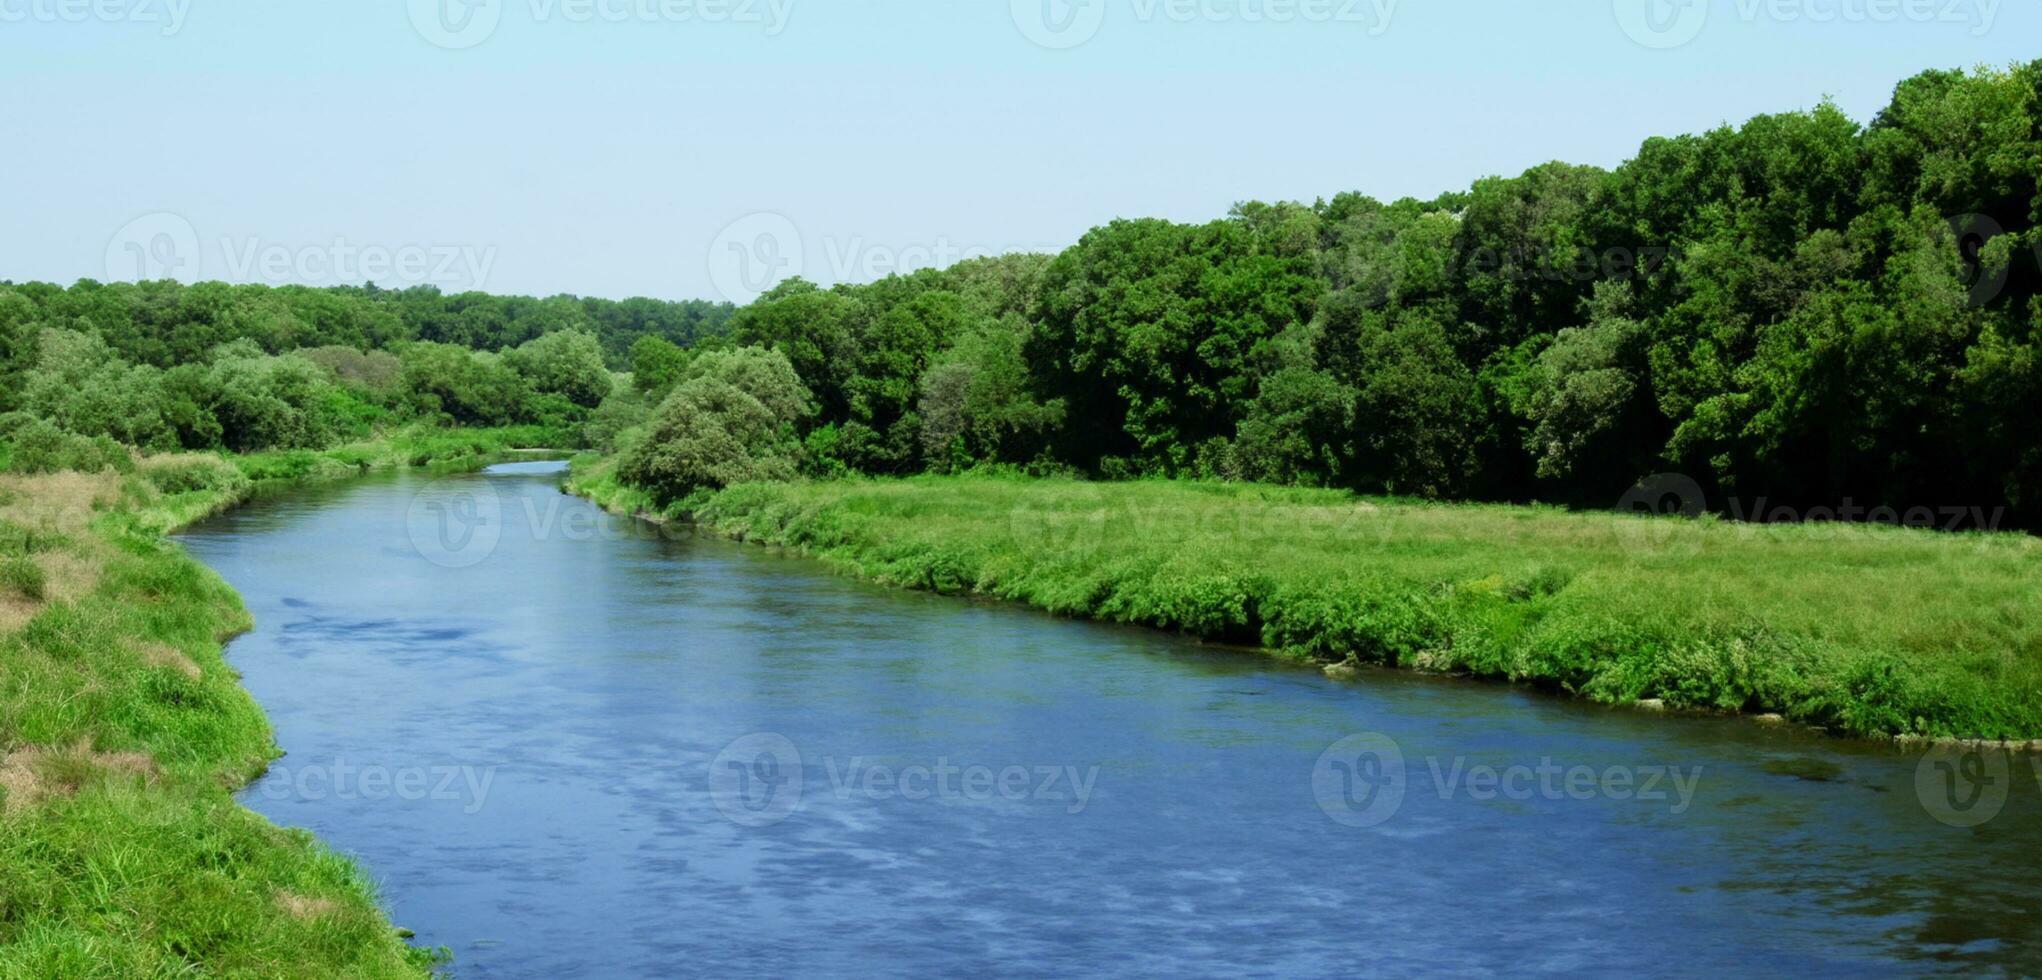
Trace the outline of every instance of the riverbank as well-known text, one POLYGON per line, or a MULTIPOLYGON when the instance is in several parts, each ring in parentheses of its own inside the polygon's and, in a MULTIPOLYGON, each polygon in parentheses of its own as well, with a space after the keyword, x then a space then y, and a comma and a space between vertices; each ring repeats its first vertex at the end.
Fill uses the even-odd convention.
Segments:
MULTIPOLYGON (((1362 499, 1343 493, 1250 485, 1152 482, 1106 484, 983 477, 920 477, 901 480, 745 485, 698 500, 690 517, 724 536, 796 549, 863 578, 905 587, 1018 601, 1058 614, 1160 627, 1212 640, 1260 646, 1343 673, 1365 663, 1520 682, 1601 702, 1770 715, 1852 736, 2026 740, 2042 737, 2042 545, 2022 535, 1954 534, 1868 525, 1766 526, 1569 512, 1553 508, 1362 499)), ((569 488, 617 512, 651 512, 651 500, 616 481, 603 462, 583 459, 569 488)))
POLYGON ((267 721, 223 657, 223 643, 251 625, 234 590, 163 536, 280 483, 346 478, 391 466, 474 466, 546 436, 533 430, 411 430, 335 449, 225 457, 207 454, 161 455, 97 473, 0 474, 0 715, 0 976, 128 976, 187 974, 421 976, 444 954, 410 946, 388 921, 361 869, 301 831, 280 828, 238 805, 232 796, 280 755, 267 721))

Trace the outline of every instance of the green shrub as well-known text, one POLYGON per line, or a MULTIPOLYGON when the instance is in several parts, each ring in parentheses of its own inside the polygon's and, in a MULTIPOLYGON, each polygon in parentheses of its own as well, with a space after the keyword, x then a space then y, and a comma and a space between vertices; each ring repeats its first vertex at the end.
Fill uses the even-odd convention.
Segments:
POLYGON ((705 353, 690 364, 680 385, 663 401, 645 427, 643 437, 622 454, 617 472, 622 481, 650 492, 663 505, 702 491, 747 482, 791 479, 797 474, 801 448, 794 435, 794 424, 812 412, 810 395, 783 354, 755 348, 705 353))
POLYGON ((125 473, 134 471, 134 461, 128 450, 105 435, 86 437, 64 431, 46 420, 30 419, 25 422, 16 421, 12 432, 13 445, 8 464, 9 472, 34 474, 64 471, 98 472, 108 470, 125 473))
POLYGON ((556 395, 581 408, 594 408, 611 394, 613 380, 604 362, 602 347, 594 334, 579 330, 562 330, 544 335, 506 353, 505 362, 522 376, 535 392, 544 395, 556 395))
POLYGON ((221 492, 233 496, 244 490, 249 480, 240 468, 220 457, 204 454, 191 454, 168 457, 156 457, 145 460, 140 467, 140 474, 162 493, 172 494, 203 491, 221 492))

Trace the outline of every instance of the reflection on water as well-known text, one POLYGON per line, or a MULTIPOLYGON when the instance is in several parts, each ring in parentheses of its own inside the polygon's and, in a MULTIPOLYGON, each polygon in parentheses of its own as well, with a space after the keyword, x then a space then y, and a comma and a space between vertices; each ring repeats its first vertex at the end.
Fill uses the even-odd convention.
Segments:
POLYGON ((2040 773, 2023 757, 1981 769, 1731 720, 1663 718, 1560 701, 1493 686, 1375 673, 1356 684, 1151 632, 1055 620, 1026 610, 882 590, 828 575, 816 564, 713 540, 649 533, 557 493, 547 463, 449 478, 397 475, 282 495, 205 522, 183 540, 243 593, 258 626, 228 650, 290 753, 243 797, 251 807, 358 856, 382 883, 395 920, 454 950, 461 976, 855 973, 1397 973, 1450 971, 1919 973, 2042 970, 2040 773), (1935 815, 1921 801, 1947 789, 1935 815))

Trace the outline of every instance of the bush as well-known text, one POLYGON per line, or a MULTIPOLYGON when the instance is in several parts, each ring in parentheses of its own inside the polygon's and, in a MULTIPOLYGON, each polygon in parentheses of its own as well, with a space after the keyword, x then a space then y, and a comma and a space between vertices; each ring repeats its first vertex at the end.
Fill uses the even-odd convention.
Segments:
POLYGON ((396 391, 402 373, 402 362, 394 355, 386 351, 364 351, 344 346, 327 346, 300 350, 297 355, 326 369, 339 384, 365 393, 386 394, 396 391))
POLYGON ((129 451, 105 435, 86 437, 63 431, 46 420, 31 419, 11 423, 13 446, 8 465, 10 472, 34 474, 64 471, 98 472, 110 469, 122 473, 133 472, 134 464, 129 451))
POLYGON ((140 474, 159 491, 170 494, 204 491, 224 492, 232 495, 244 490, 249 481, 247 476, 238 468, 224 459, 206 454, 175 455, 145 459, 139 467, 140 474))
POLYGON ((546 395, 556 395, 581 408, 595 408, 611 393, 613 380, 605 365, 600 343, 592 333, 576 330, 563 330, 542 336, 508 352, 504 361, 522 376, 535 392, 546 395))
POLYGON ((627 430, 645 424, 652 411, 639 393, 621 385, 592 412, 581 430, 580 445, 605 454, 617 451, 621 434, 627 430))
POLYGON ((402 390, 414 410, 427 416, 440 415, 458 424, 492 426, 528 421, 531 391, 523 379, 498 357, 447 344, 421 343, 409 345, 403 352, 402 390))
POLYGON ((641 439, 622 454, 617 474, 625 482, 648 491, 664 505, 706 488, 719 488, 736 483, 791 479, 798 474, 801 451, 793 425, 812 411, 810 395, 783 354, 756 348, 706 353, 689 365, 682 383, 657 407, 641 439))

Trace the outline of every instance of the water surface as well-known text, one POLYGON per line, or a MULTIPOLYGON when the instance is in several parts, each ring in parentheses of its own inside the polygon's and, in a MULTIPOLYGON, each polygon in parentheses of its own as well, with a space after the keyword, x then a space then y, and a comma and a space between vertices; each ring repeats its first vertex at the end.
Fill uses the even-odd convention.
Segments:
POLYGON ((258 625, 227 651, 289 754, 243 796, 250 807, 356 856, 381 883, 394 920, 454 952, 457 975, 473 977, 867 974, 1339 975, 1444 971, 1900 974, 2042 970, 2042 805, 2026 758, 1954 759, 1947 772, 1899 751, 1725 719, 1665 718, 1574 703, 1499 686, 1376 672, 1355 683, 1150 631, 1059 620, 1023 609, 887 590, 832 576, 817 563, 711 539, 648 532, 558 493, 553 464, 521 464, 451 478, 402 473, 276 495, 201 524, 182 540, 242 593, 258 625))

